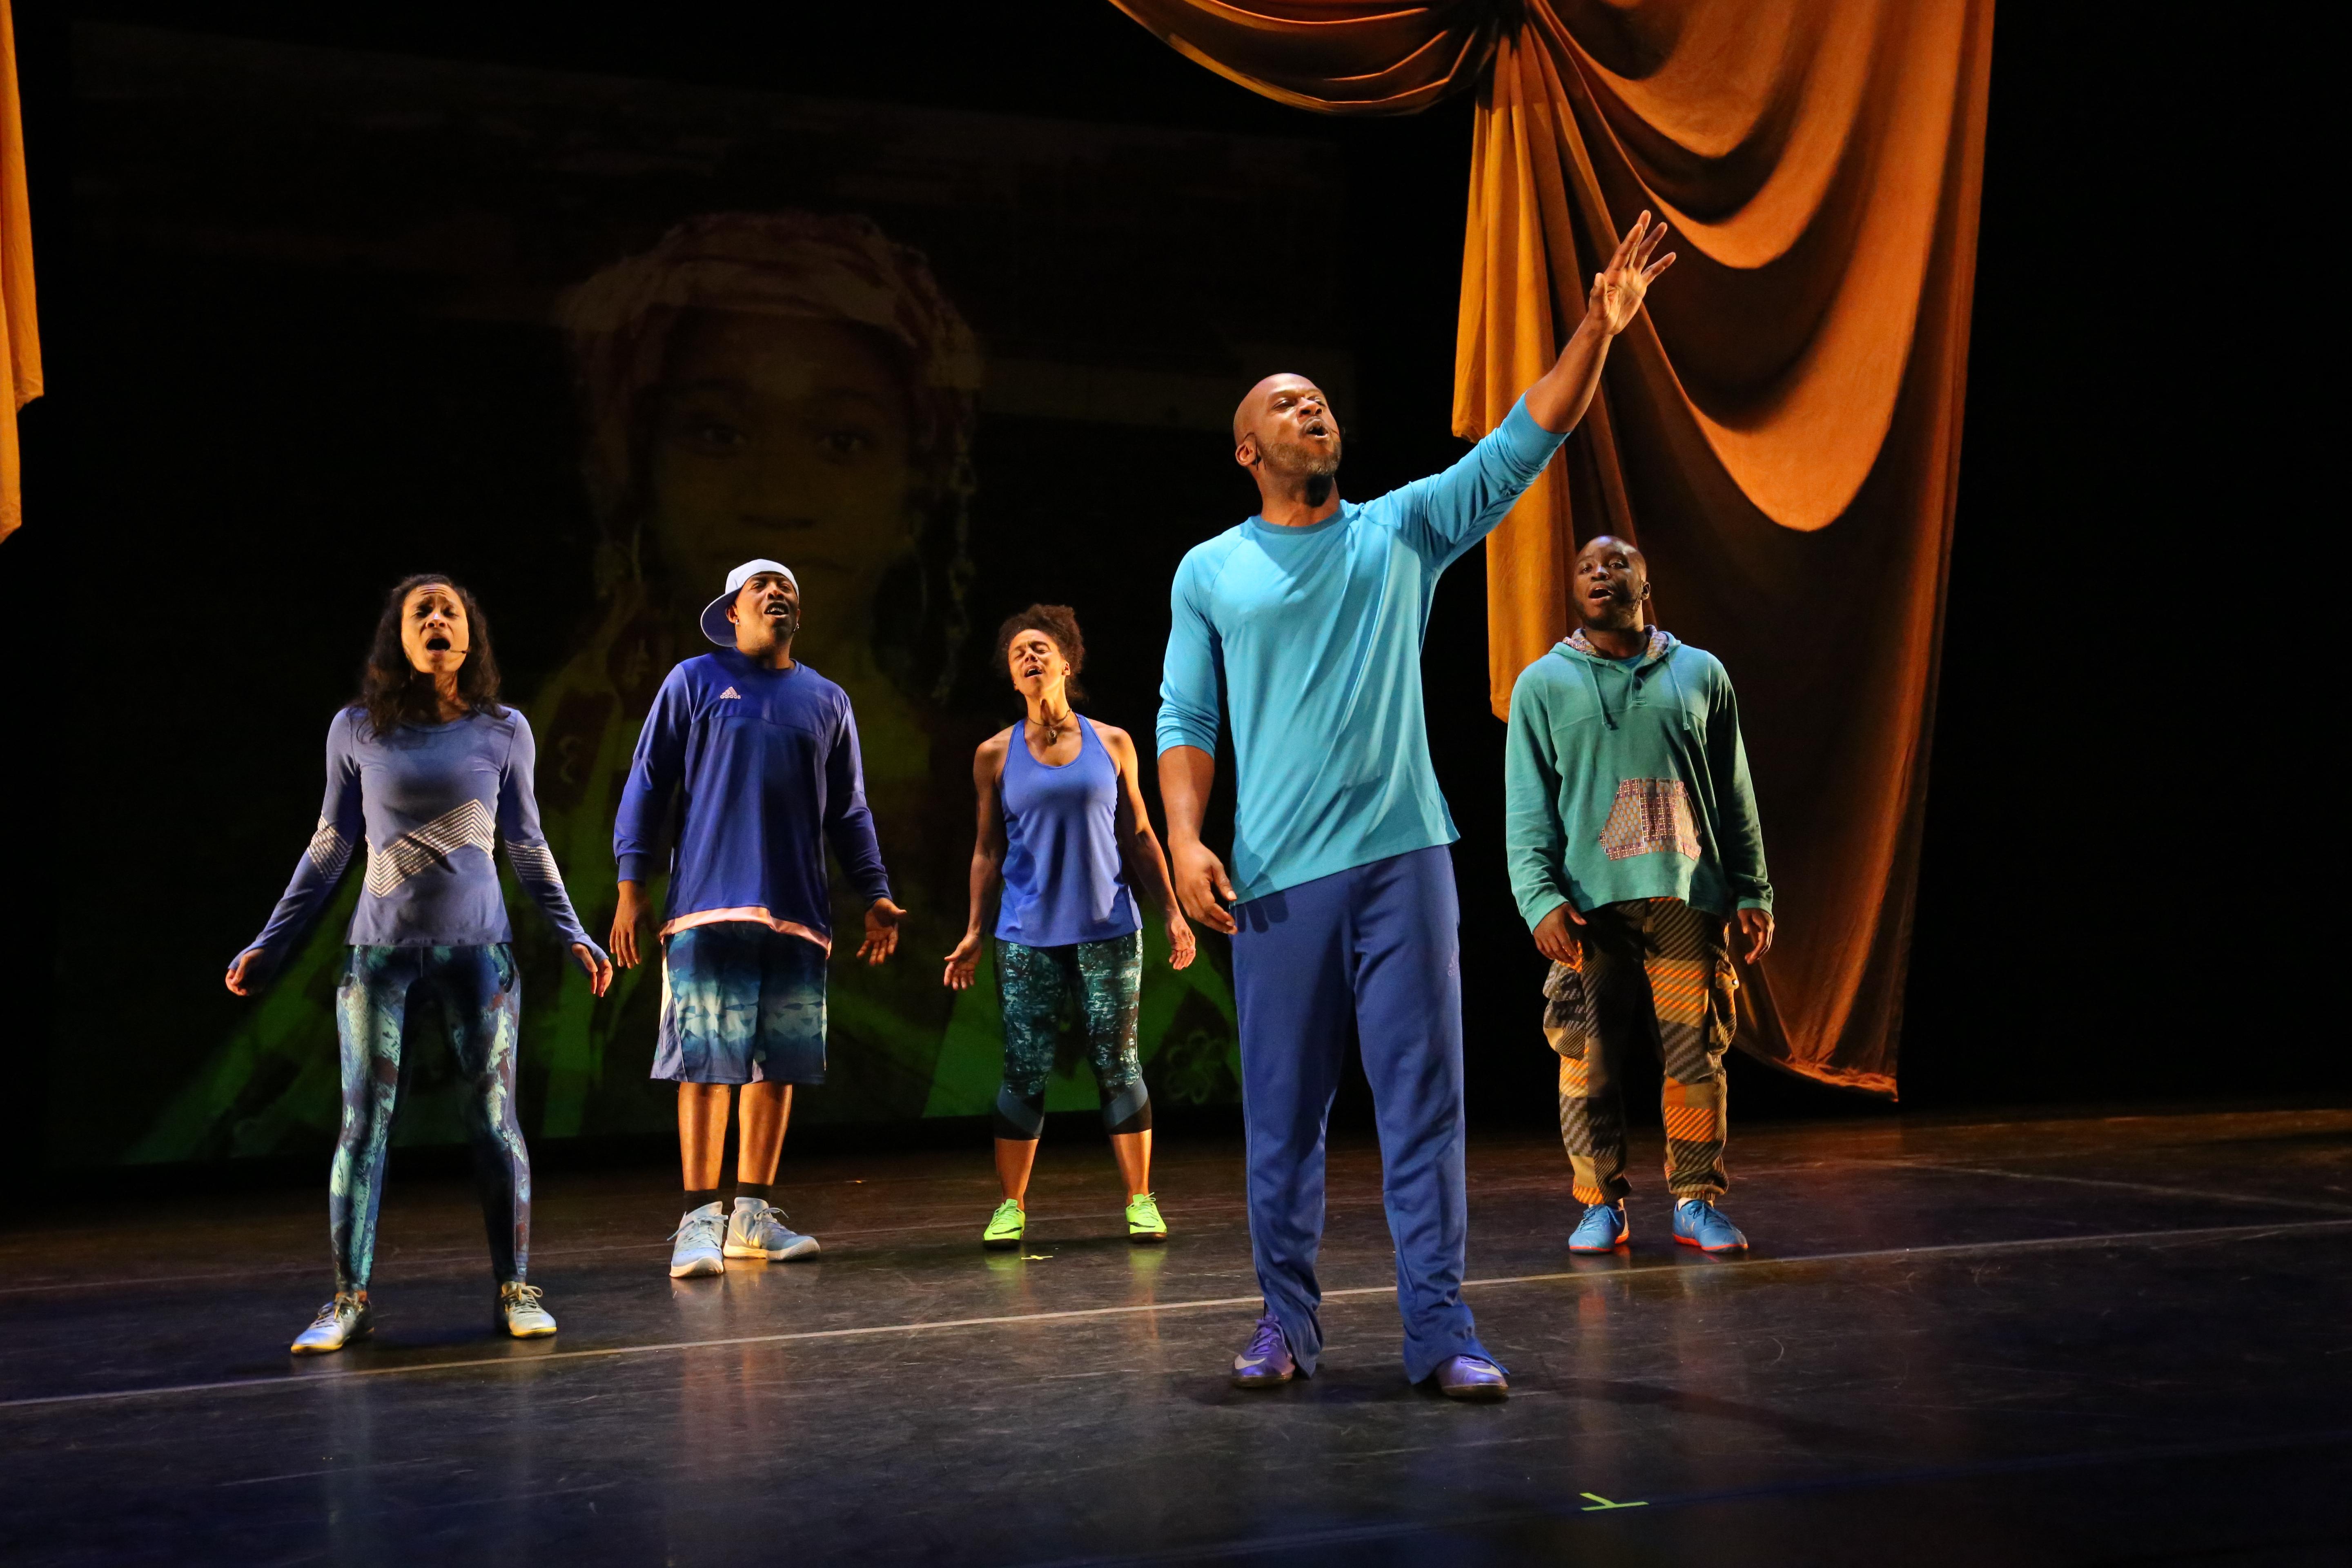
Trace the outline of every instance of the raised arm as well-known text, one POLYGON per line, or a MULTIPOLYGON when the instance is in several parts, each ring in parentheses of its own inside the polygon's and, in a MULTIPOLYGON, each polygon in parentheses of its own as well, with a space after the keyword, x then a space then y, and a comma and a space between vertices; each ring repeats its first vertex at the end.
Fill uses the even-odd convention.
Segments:
POLYGON ((1547 431, 1565 436, 1580 420, 1598 388, 1610 342, 1628 326, 1642 309, 1648 285, 1675 261, 1674 252, 1650 259, 1668 230, 1645 209, 1623 237, 1604 269, 1595 275, 1583 317, 1551 369, 1524 394, 1528 413, 1547 431))
POLYGON ((1551 369, 1530 387, 1499 424, 1447 469, 1403 487, 1387 499, 1392 503, 1402 540, 1443 570, 1502 523, 1522 494, 1534 483, 1587 408, 1597 388, 1609 343, 1638 313, 1648 284, 1674 260, 1671 253, 1650 263, 1648 258, 1666 230, 1645 212, 1622 242, 1607 268, 1595 279, 1586 312, 1551 369))
POLYGON ((971 985, 982 944, 987 897, 1000 876, 1006 845, 998 789, 1013 731, 1010 728, 976 748, 973 764, 973 782, 978 802, 976 840, 970 868, 970 899, 967 928, 963 938, 945 960, 944 985, 960 991, 971 985))
POLYGON ((601 997, 608 987, 613 971, 610 960, 581 926, 544 836, 535 801, 535 740, 527 720, 518 709, 511 711, 515 724, 500 779, 497 815, 499 836, 518 882, 562 937, 589 977, 593 994, 601 997))
POLYGON ((355 712, 346 709, 331 721, 326 747, 326 782, 319 822, 278 905, 261 932, 232 962, 225 977, 228 990, 247 996, 277 968, 286 952, 302 936, 328 902, 355 851, 365 843, 365 830, 360 773, 352 750, 355 712))
POLYGON ((1152 828, 1139 783, 1139 761, 1134 742, 1126 731, 1098 723, 1095 727, 1119 772, 1121 787, 1116 823, 1122 855, 1131 878, 1162 915, 1171 952, 1171 968, 1181 971, 1191 963, 1196 952, 1195 937, 1180 907, 1161 846, 1152 828))

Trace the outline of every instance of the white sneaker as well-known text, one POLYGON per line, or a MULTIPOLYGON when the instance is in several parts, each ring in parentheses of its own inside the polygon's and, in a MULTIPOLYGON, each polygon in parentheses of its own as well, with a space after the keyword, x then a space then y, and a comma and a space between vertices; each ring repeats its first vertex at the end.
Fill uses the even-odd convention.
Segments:
POLYGON ((290 1344, 293 1353, 317 1353, 339 1351, 350 1341, 372 1332, 372 1311, 369 1302, 356 1293, 341 1293, 320 1310, 313 1322, 290 1344))
POLYGON ((720 1203, 715 1201, 686 1213, 672 1238, 675 1243, 669 1273, 675 1279, 722 1274, 725 1268, 722 1247, 728 1222, 720 1203))
POLYGON ((519 1281, 509 1281, 500 1286, 499 1309, 501 1324, 508 1334, 518 1339, 551 1335, 557 1331, 556 1321, 541 1304, 542 1292, 539 1288, 519 1281))
POLYGON ((760 1258, 775 1261, 814 1256, 821 1247, 816 1238, 793 1230, 786 1225, 785 1212, 758 1198, 739 1196, 728 1221, 723 1254, 730 1258, 760 1258))

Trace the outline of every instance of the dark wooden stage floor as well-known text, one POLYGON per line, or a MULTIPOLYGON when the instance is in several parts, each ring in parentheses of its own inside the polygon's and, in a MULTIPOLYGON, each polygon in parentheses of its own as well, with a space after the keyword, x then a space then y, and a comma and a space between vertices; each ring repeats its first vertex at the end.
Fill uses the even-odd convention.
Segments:
POLYGON ((655 1173, 543 1180, 533 1269, 564 1330, 526 1345, 492 1338, 478 1218, 461 1185, 392 1176, 373 1344, 299 1364, 283 1349, 324 1294, 321 1193, 149 1199, 14 1226, 0 1239, 0 1555, 12 1563, 1081 1562, 1748 1563, 2344 1563, 2352 1559, 2352 1110, 2043 1121, 1877 1121, 1736 1130, 1732 1212, 1758 1245, 1745 1261, 1715 1262, 1669 1244, 1653 1142, 1639 1147, 1631 1255, 1571 1260, 1562 1157, 1545 1141, 1474 1140, 1470 1302, 1516 1386, 1505 1406, 1462 1407, 1404 1385, 1373 1152, 1351 1143, 1334 1155, 1324 1374, 1271 1395, 1229 1392, 1221 1374, 1255 1311, 1235 1144, 1167 1146, 1158 1179, 1175 1237, 1164 1250, 1129 1247, 1100 1145, 1066 1138, 1045 1151, 1025 1255, 984 1257, 974 1243, 993 1193, 984 1152, 786 1159, 787 1207, 827 1245, 817 1264, 736 1265, 723 1279, 671 1283, 664 1268, 675 1196, 655 1173))

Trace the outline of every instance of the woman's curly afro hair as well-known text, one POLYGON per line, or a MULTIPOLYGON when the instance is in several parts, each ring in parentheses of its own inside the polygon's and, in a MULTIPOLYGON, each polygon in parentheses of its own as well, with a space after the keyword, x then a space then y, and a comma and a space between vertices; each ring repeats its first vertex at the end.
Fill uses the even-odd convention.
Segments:
POLYGON ((1010 679, 1009 652, 1012 642, 1023 630, 1040 630, 1051 637, 1071 668, 1065 693, 1073 704, 1084 700, 1085 692, 1077 678, 1084 666, 1085 654, 1084 638, 1073 608, 1066 605, 1034 604, 1004 621, 997 634, 995 650, 996 668, 1010 679))

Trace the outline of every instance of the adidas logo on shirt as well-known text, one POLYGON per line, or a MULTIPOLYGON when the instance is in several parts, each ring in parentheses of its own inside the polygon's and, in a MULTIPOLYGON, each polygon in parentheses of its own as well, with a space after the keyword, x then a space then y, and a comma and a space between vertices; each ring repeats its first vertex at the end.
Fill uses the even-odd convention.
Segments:
POLYGON ((740 693, 730 686, 719 694, 719 700, 740 700, 740 693))

